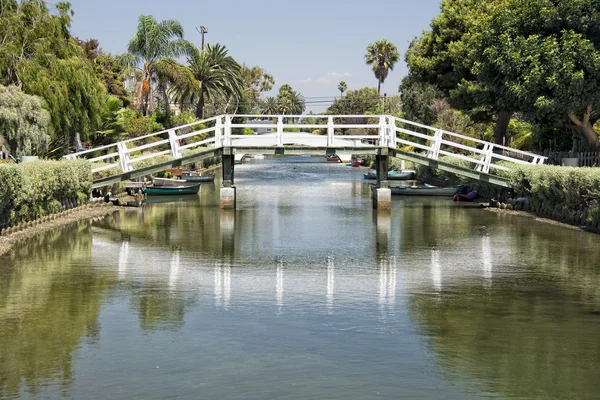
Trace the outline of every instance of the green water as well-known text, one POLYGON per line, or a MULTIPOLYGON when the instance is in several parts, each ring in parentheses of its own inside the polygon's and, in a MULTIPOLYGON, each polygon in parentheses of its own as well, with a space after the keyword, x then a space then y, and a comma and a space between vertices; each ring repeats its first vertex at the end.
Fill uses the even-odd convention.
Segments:
POLYGON ((234 399, 446 399, 482 398, 593 399, 600 395, 600 237, 523 218, 491 213, 480 209, 459 207, 445 199, 394 199, 391 215, 375 215, 361 170, 299 157, 284 162, 266 161, 235 167, 239 210, 225 213, 218 208, 218 186, 203 185, 200 197, 164 199, 140 209, 126 209, 100 221, 77 224, 30 240, 0 259, 0 398, 154 399, 169 398, 234 399))

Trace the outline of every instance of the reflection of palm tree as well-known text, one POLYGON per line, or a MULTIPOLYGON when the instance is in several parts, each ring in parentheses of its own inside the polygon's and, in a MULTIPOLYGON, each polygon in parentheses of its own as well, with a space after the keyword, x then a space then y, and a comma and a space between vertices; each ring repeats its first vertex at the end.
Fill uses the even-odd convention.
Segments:
POLYGON ((395 64, 399 61, 400 55, 395 45, 385 39, 381 39, 381 40, 371 44, 367 47, 367 51, 365 58, 367 65, 371 65, 374 73, 378 81, 378 95, 380 94, 381 84, 383 84, 389 73, 394 68, 395 64))

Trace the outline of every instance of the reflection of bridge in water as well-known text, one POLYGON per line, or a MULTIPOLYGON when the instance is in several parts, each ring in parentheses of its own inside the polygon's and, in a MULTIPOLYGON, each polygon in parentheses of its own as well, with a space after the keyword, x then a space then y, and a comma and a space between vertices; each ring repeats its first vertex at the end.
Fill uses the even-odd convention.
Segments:
MULTIPOLYGON (((137 245, 134 241, 114 241, 104 238, 102 234, 95 235, 93 241, 92 259, 94 264, 117 265, 119 281, 140 281, 135 285, 165 286, 174 295, 184 294, 193 295, 213 293, 215 307, 227 309, 237 299, 244 301, 252 301, 258 297, 266 304, 269 297, 281 313, 299 298, 310 297, 318 304, 322 304, 331 313, 348 301, 376 302, 382 314, 393 311, 397 300, 398 284, 405 293, 418 292, 443 293, 447 282, 451 282, 468 277, 480 277, 483 287, 490 288, 493 280, 493 256, 490 236, 477 238, 480 242, 478 254, 470 254, 469 258, 450 249, 430 248, 429 259, 419 257, 411 251, 401 254, 391 254, 384 250, 389 243, 385 229, 378 232, 378 254, 376 268, 363 268, 340 256, 329 256, 322 260, 322 264, 291 268, 287 268, 285 260, 276 260, 264 263, 259 267, 252 265, 245 268, 241 256, 234 253, 199 257, 198 253, 186 252, 179 249, 149 248, 144 242, 137 245), (168 281, 166 285, 152 285, 156 281, 168 281)), ((474 239, 470 238, 470 246, 474 239)))

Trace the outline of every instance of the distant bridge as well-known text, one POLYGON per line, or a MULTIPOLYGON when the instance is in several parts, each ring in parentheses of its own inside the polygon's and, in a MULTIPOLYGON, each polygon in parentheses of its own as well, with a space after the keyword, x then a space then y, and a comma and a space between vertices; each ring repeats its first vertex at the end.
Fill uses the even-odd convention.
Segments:
POLYGON ((535 165, 544 163, 546 158, 536 154, 507 147, 387 115, 351 115, 309 116, 314 122, 310 125, 295 122, 308 116, 268 115, 222 115, 201 121, 68 155, 65 158, 86 158, 92 165, 94 176, 93 188, 97 188, 122 181, 133 179, 216 156, 222 157, 224 174, 224 187, 233 186, 234 153, 275 154, 321 154, 342 153, 375 154, 377 158, 378 187, 387 187, 387 168, 389 155, 398 158, 500 186, 509 187, 509 181, 493 172, 510 170, 510 163, 535 165), (275 128, 275 132, 263 135, 243 135, 244 127, 255 130, 275 128), (469 168, 458 166, 439 157, 444 156, 468 162, 469 168), (255 121, 237 124, 236 119, 251 118, 255 121), (315 134, 297 133, 298 130, 319 131, 315 134), (498 164, 507 161, 509 166, 498 164))

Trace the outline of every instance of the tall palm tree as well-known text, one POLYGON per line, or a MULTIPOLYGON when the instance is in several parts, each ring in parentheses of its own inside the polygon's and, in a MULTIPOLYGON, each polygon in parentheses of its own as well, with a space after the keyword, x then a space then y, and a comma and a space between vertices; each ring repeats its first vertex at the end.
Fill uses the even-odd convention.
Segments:
POLYGON ((204 52, 195 51, 189 60, 189 69, 193 80, 182 85, 176 85, 174 88, 174 97, 178 102, 183 103, 196 104, 196 117, 203 118, 205 100, 210 100, 213 96, 220 95, 229 99, 233 98, 234 101, 238 101, 242 97, 243 84, 240 64, 236 62, 234 58, 228 55, 228 51, 225 46, 218 44, 212 45, 208 44, 204 52))
POLYGON ((367 52, 365 56, 366 64, 371 65, 374 73, 378 81, 378 95, 380 95, 381 86, 387 77, 390 71, 392 71, 396 63, 399 61, 400 55, 395 45, 385 39, 380 40, 367 46, 367 52))
POLYGON ((338 90, 340 91, 341 95, 342 97, 343 95, 343 94, 347 89, 347 85, 345 81, 341 81, 338 85, 338 90))
POLYGON ((123 59, 128 66, 141 72, 137 87, 134 96, 134 107, 145 115, 152 113, 154 108, 154 99, 152 95, 153 83, 158 82, 158 62, 165 58, 174 58, 186 55, 191 56, 195 49, 193 44, 183 39, 184 32, 180 23, 175 20, 165 20, 158 23, 153 16, 139 15, 138 31, 128 44, 128 53, 123 59))
POLYGON ((261 106, 260 108, 262 113, 268 115, 275 115, 279 114, 279 108, 278 101, 275 97, 271 96, 265 99, 265 100, 261 102, 261 106))

